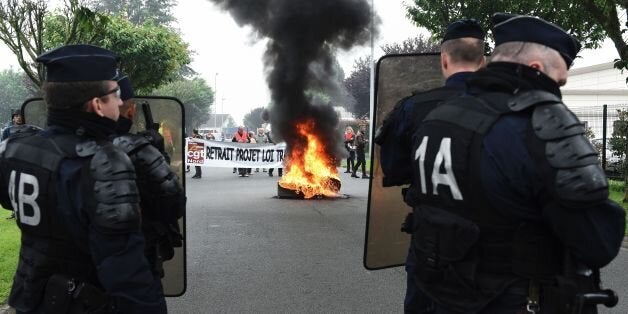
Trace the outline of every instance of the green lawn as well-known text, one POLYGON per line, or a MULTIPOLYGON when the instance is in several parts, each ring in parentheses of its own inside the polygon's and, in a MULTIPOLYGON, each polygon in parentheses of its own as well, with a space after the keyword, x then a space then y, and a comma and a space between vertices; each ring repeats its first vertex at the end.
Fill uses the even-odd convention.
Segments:
POLYGON ((17 265, 18 260, 20 237, 20 232, 14 220, 9 220, 5 219, 12 213, 0 207, 0 288, 0 304, 4 304, 9 293, 17 265))
MULTIPOLYGON (((627 211, 626 220, 626 225, 628 226, 628 203, 622 203, 622 201, 624 197, 624 183, 620 181, 611 180, 609 181, 610 187, 609 191, 610 193, 609 198, 623 206, 627 211)), ((627 235, 628 233, 628 228, 627 229, 627 235)))

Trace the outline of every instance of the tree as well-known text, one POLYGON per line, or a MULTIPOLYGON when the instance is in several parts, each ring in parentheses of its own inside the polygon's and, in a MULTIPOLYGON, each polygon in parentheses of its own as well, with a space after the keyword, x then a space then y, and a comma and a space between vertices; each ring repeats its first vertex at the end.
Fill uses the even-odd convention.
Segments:
MULTIPOLYGON (((373 62, 373 57, 369 55, 361 57, 354 61, 353 69, 349 76, 344 81, 346 88, 355 100, 353 108, 346 108, 355 114, 359 118, 365 118, 369 116, 370 110, 370 81, 371 65, 373 62)), ((436 52, 440 50, 439 43, 419 35, 419 36, 406 39, 400 43, 385 44, 380 47, 385 54, 421 53, 436 52)))
POLYGON ((0 0, 0 38, 16 56, 21 67, 36 86, 40 86, 43 79, 43 67, 35 61, 36 57, 46 50, 66 44, 95 44, 115 51, 122 57, 121 70, 129 75, 138 91, 149 91, 164 83, 180 77, 185 66, 191 62, 188 46, 174 30, 148 22, 141 25, 135 25, 122 18, 94 12, 80 5, 79 0, 65 0, 65 9, 49 12, 44 0, 0 0))
MULTIPOLYGON (((141 25, 136 25, 119 16, 112 16, 104 29, 95 28, 90 40, 81 42, 97 45, 115 51, 121 58, 120 71, 128 75, 132 81, 135 89, 140 93, 146 93, 163 84, 180 78, 180 72, 184 66, 191 62, 190 52, 187 45, 176 32, 166 27, 157 25, 149 21, 141 25)), ((60 26, 68 23, 64 15, 56 15, 48 19, 46 34, 51 41, 50 46, 61 46, 65 28, 60 26)))
POLYGON ((424 38, 423 34, 418 36, 409 38, 400 43, 387 44, 380 46, 386 55, 393 54, 419 53, 440 52, 440 43, 434 40, 428 38, 424 38))
MULTIPOLYGON (((432 33, 434 38, 442 38, 447 26, 453 21, 464 18, 476 18, 486 31, 491 28, 490 17, 496 12, 516 12, 520 14, 528 14, 537 16, 554 23, 564 28, 581 40, 586 48, 592 48, 599 47, 600 42, 605 38, 606 27, 595 18, 591 11, 593 9, 598 9, 608 14, 615 13, 614 18, 617 19, 615 5, 625 1, 613 0, 564 0, 542 1, 535 0, 505 1, 479 0, 475 1, 455 0, 413 0, 413 5, 406 5, 407 17, 418 26, 423 27, 432 33)), ((612 20, 613 16, 608 16, 607 19, 612 20)))
POLYGON ((372 56, 368 55, 368 56, 361 57, 354 61, 353 69, 350 75, 345 80, 345 85, 350 94, 354 97, 355 101, 354 107, 351 111, 355 113, 358 117, 367 116, 369 115, 370 107, 370 73, 373 60, 372 56))
POLYGON ((32 85, 32 83, 25 73, 16 71, 12 69, 0 71, 0 122, 3 123, 11 120, 11 109, 18 109, 26 99, 38 96, 38 88, 32 85))
POLYGON ((261 127, 263 123, 265 123, 261 116, 264 109, 264 107, 259 107, 251 110, 249 113, 245 114, 243 121, 244 122, 244 126, 250 129, 251 130, 255 130, 260 127, 261 127))
POLYGON ((43 75, 38 66, 33 64, 34 59, 44 50, 43 27, 45 15, 47 11, 47 6, 46 1, 40 0, 0 0, 0 39, 15 55, 20 66, 34 83, 39 86, 42 80, 43 75))
POLYGON ((628 110, 618 110, 618 120, 614 121, 612 137, 609 140, 609 145, 614 155, 620 156, 621 164, 620 169, 623 169, 624 181, 625 186, 624 191, 624 197, 623 202, 628 202, 628 168, 626 164, 626 158, 628 155, 628 110))
POLYGON ((169 96, 177 98, 184 104, 186 114, 185 129, 191 130, 204 122, 208 120, 211 107, 214 106, 215 96, 214 92, 204 79, 196 77, 190 80, 183 79, 172 82, 162 86, 157 89, 153 90, 151 94, 161 96, 169 96))
POLYGON ((157 25, 168 25, 176 20, 171 11, 176 4, 175 0, 111 0, 107 1, 95 0, 86 0, 86 6, 97 12, 105 12, 112 15, 119 15, 126 18, 133 24, 140 25, 151 20, 157 25))

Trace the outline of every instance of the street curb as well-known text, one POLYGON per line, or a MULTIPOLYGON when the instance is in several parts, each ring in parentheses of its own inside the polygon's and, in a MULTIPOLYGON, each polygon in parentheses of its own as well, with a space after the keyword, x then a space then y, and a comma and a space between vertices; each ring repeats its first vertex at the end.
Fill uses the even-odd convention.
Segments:
POLYGON ((628 236, 625 236, 623 241, 622 243, 622 247, 628 249, 628 236))

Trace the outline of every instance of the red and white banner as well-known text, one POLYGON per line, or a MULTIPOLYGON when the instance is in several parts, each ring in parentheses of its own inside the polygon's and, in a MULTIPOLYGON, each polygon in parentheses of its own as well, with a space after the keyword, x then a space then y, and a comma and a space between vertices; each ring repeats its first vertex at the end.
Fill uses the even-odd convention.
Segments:
POLYGON ((195 138, 186 138, 186 165, 192 165, 210 167, 249 168, 276 168, 283 167, 283 162, 285 147, 285 143, 273 144, 257 144, 230 142, 225 142, 199 139, 195 138))

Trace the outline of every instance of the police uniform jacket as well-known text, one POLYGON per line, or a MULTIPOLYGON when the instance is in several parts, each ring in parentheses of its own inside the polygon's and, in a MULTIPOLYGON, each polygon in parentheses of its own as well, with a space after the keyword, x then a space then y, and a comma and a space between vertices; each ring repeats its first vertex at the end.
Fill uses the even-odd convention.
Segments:
POLYGON ((89 113, 79 112, 56 114, 51 110, 49 118, 49 127, 44 131, 18 133, 0 145, 0 202, 4 208, 15 210, 22 237, 19 262, 8 303, 21 313, 61 313, 67 310, 82 312, 99 310, 105 313, 166 313, 166 307, 159 278, 154 276, 144 255, 144 239, 141 232, 138 205, 139 201, 133 165, 124 153, 107 140, 115 128, 115 122, 89 113), (86 290, 101 292, 85 295, 86 290), (62 297, 70 295, 71 301, 62 297))
MULTIPOLYGON (((617 255, 624 233, 624 210, 608 199, 608 186, 595 150, 584 136, 584 127, 562 102, 559 86, 544 74, 521 64, 496 62, 468 77, 466 93, 440 103, 426 112, 411 115, 416 127, 410 129, 410 163, 412 167, 411 187, 405 191, 404 199, 414 210, 414 231, 412 245, 417 259, 416 274, 421 290, 438 304, 452 311, 471 313, 479 311, 511 288, 526 287, 529 278, 550 284, 564 269, 563 256, 573 256, 576 261, 594 269, 606 265, 617 255)), ((405 182, 407 178, 393 178, 396 172, 384 170, 391 183, 405 182)), ((528 292, 524 289, 520 296, 520 304, 524 304, 528 292)))

